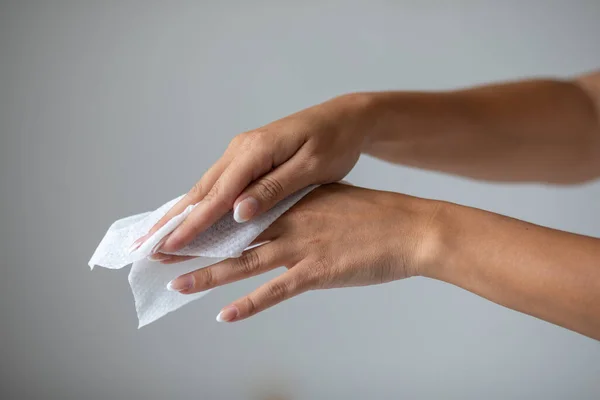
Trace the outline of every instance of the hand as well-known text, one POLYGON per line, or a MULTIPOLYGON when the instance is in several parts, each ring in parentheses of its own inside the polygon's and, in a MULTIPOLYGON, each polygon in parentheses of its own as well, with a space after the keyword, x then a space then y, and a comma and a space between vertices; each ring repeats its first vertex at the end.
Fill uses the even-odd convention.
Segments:
MULTIPOLYGON (((438 202, 420 199, 394 193, 369 190, 341 184, 331 184, 317 188, 284 214, 257 238, 255 243, 267 243, 244 252, 241 257, 228 259, 177 278, 169 284, 169 288, 184 294, 195 293, 260 274, 284 265, 289 270, 265 284, 252 293, 236 301, 222 310, 217 319, 221 321, 236 321, 247 318, 274 305, 308 290, 379 284, 420 274, 423 268, 432 263, 433 251, 430 221, 435 213, 438 202)), ((192 257, 161 255, 163 263, 179 262, 192 257)))
POLYGON ((133 251, 169 220, 192 204, 200 203, 181 225, 169 235, 156 251, 174 252, 182 248, 200 233, 209 227, 227 212, 234 209, 234 217, 239 222, 244 222, 267 211, 285 197, 311 184, 320 184, 340 181, 353 167, 359 158, 366 130, 361 127, 359 113, 363 99, 360 95, 348 95, 339 97, 289 116, 258 129, 241 134, 234 138, 222 157, 211 167, 182 200, 175 205, 145 236, 137 240, 132 246, 133 251))

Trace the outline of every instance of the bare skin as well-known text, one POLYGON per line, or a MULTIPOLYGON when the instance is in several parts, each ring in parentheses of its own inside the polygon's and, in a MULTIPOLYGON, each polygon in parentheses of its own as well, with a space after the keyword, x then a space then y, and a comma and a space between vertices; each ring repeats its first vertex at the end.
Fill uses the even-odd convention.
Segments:
MULTIPOLYGON (((200 203, 193 213, 168 237, 153 257, 167 264, 187 259, 167 254, 182 247, 231 209, 240 223, 265 212, 284 197, 310 184, 337 182, 350 171, 362 153, 393 162, 482 180, 571 184, 590 181, 600 176, 600 71, 569 80, 527 80, 445 92, 381 92, 344 95, 236 137, 223 156, 194 187, 138 244, 190 204, 200 203)), ((222 310, 218 318, 223 321, 239 321, 306 290, 373 284, 419 275, 449 282, 495 302, 600 340, 600 240, 541 227, 476 209, 397 194, 334 184, 321 186, 286 213, 258 239, 269 243, 248 251, 241 258, 227 260, 176 279, 170 287, 185 294, 215 287, 285 265, 288 271, 222 310)))

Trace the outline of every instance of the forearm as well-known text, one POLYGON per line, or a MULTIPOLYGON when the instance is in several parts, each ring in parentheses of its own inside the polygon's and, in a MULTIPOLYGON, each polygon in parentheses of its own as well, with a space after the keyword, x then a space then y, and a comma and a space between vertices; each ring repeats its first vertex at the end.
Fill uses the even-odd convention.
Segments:
MULTIPOLYGON (((600 95, 600 86, 587 85, 583 88, 579 81, 530 80, 447 92, 392 92, 364 93, 364 127, 368 132, 364 147, 364 153, 395 163, 481 179, 503 181, 536 181, 558 183, 572 183, 590 180, 600 176, 600 122, 595 96, 600 95)), ((597 74, 588 80, 597 84, 597 74)))
POLYGON ((432 245, 428 247, 427 264, 422 270, 422 275, 441 280, 463 288, 504 306, 539 318, 600 340, 600 239, 577 235, 542 227, 484 211, 442 202, 431 224, 432 245))

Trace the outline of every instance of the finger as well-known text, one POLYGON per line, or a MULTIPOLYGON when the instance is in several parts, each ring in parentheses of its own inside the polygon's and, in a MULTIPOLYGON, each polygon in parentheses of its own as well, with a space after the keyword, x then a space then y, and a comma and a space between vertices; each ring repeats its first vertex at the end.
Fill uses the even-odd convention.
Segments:
MULTIPOLYGON (((286 227, 281 222, 281 220, 277 220, 270 226, 258 235, 250 244, 248 249, 256 246, 265 244, 281 237, 286 227)), ((166 254, 158 252, 148 257, 153 261, 158 261, 164 264, 173 264, 182 262, 197 258, 196 256, 185 256, 166 254)))
MULTIPOLYGON (((189 256, 169 255, 165 255, 165 257, 159 260, 160 263, 165 264, 173 264, 191 260, 199 257, 195 256, 189 256)), ((161 253, 155 253, 158 254, 163 254, 161 253)))
MULTIPOLYGON (((247 249, 253 248, 256 246, 265 244, 274 240, 280 236, 282 232, 282 228, 278 226, 271 226, 256 237, 250 244, 247 249)), ((155 253, 148 257, 153 261, 158 261, 164 264, 173 264, 182 262, 187 261, 198 257, 194 256, 185 256, 175 255, 160 253, 155 253)))
POLYGON ((184 247, 198 235, 212 225, 232 208, 234 200, 249 183, 269 169, 272 165, 268 158, 254 153, 246 155, 238 161, 232 161, 199 204, 190 214, 168 237, 160 249, 165 252, 174 252, 184 247))
POLYGON ((271 270, 281 266, 287 261, 286 256, 285 247, 275 241, 268 244, 245 251, 240 257, 227 259, 218 263, 197 270, 179 277, 170 282, 167 287, 169 290, 178 291, 183 294, 189 294, 207 290, 226 284, 254 276, 271 270))
POLYGON ((285 232, 285 224, 279 222, 281 221, 279 220, 274 221, 269 227, 262 232, 251 242, 250 246, 252 246, 260 243, 269 242, 282 237, 285 232))
POLYGON ((148 232, 148 233, 135 241, 130 247, 130 251, 133 251, 140 247, 144 242, 170 220, 185 210, 190 205, 198 203, 210 190, 221 175, 229 163, 229 158, 221 157, 202 177, 183 198, 174 205, 148 232))
POLYGON ((311 289, 312 281, 297 265, 288 271, 263 285, 249 295, 238 300, 221 310, 217 317, 217 321, 222 322, 231 322, 245 319, 258 313, 281 302, 311 289))
MULTIPOLYGON (((197 258, 197 256, 185 256, 175 255, 160 253, 155 253, 149 257, 151 261, 157 261, 163 264, 169 265, 187 261, 197 258)), ((260 246, 270 242, 279 236, 279 231, 270 230, 272 231, 265 231, 256 238, 251 242, 247 249, 249 250, 252 248, 260 246)))
POLYGON ((234 219, 238 222, 245 222, 269 210, 279 202, 288 196, 314 183, 314 168, 311 164, 308 157, 298 154, 289 160, 252 183, 236 200, 234 204, 234 219))
POLYGON ((161 262, 166 260, 172 257, 171 255, 160 253, 154 253, 150 255, 149 254, 148 258, 150 261, 161 262))

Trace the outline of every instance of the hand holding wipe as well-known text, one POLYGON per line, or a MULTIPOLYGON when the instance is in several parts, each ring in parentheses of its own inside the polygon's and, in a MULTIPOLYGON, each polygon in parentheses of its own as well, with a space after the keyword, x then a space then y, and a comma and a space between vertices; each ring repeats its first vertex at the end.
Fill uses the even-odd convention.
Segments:
POLYGON ((148 259, 157 245, 170 233, 191 213, 195 206, 189 206, 180 214, 173 218, 150 237, 137 249, 130 251, 131 244, 138 238, 144 235, 181 197, 172 200, 154 211, 136 215, 121 219, 112 224, 89 261, 89 265, 92 269, 96 266, 112 269, 119 269, 132 264, 128 279, 133 293, 140 328, 181 307, 186 304, 207 294, 210 290, 194 294, 184 295, 167 289, 168 282, 179 276, 220 261, 226 258, 238 257, 257 237, 285 212, 317 186, 313 185, 294 193, 275 205, 272 209, 248 222, 239 223, 234 220, 233 213, 229 212, 182 249, 172 254, 198 257, 188 261, 171 265, 164 265, 148 259))

